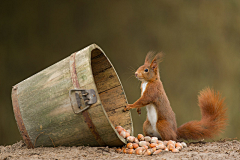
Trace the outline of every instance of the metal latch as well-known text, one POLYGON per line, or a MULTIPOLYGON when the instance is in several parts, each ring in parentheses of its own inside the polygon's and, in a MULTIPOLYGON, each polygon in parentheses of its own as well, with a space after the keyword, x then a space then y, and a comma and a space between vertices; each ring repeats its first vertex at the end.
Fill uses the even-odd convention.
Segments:
POLYGON ((83 89, 73 89, 69 91, 69 95, 73 111, 77 114, 82 112, 90 107, 90 105, 91 105, 97 102, 97 97, 94 89, 85 90, 83 89))

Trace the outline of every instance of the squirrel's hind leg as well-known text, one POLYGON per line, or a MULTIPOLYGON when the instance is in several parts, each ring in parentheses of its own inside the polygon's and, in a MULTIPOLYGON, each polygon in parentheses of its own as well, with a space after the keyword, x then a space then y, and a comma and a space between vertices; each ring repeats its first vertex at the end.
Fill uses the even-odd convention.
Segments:
POLYGON ((161 140, 162 139, 160 135, 156 130, 156 128, 155 130, 148 119, 147 118, 143 125, 143 132, 145 136, 156 137, 161 140))
POLYGON ((172 140, 176 141, 177 139, 177 135, 175 130, 174 132, 174 130, 171 126, 171 125, 168 121, 164 120, 159 120, 158 122, 157 120, 156 127, 159 133, 162 138, 162 140, 172 140))
POLYGON ((148 119, 147 118, 143 125, 143 132, 145 136, 153 136, 153 132, 152 131, 151 133, 152 129, 151 125, 148 119))

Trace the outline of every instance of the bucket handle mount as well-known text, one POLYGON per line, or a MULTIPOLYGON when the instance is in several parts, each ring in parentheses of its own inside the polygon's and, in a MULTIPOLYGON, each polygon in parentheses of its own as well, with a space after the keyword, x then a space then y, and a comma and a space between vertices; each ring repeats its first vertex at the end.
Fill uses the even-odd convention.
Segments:
POLYGON ((74 113, 77 114, 78 114, 89 108, 90 106, 91 105, 97 102, 97 98, 95 90, 93 89, 86 90, 82 89, 72 89, 69 91, 69 95, 71 103, 72 108, 74 113))

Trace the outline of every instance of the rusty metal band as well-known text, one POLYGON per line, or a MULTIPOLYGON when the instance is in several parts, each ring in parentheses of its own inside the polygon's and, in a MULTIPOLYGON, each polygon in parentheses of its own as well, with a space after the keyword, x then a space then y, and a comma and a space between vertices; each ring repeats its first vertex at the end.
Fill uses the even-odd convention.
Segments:
MULTIPOLYGON (((83 115, 83 116, 85 120, 85 123, 88 125, 89 129, 100 146, 106 146, 106 145, 102 139, 101 138, 94 124, 93 123, 91 118, 87 110, 84 111, 80 113, 83 115)), ((70 56, 70 70, 72 82, 75 89, 81 89, 80 86, 77 75, 76 68, 75 60, 76 52, 74 53, 70 56)))
POLYGON ((17 86, 14 86, 12 89, 12 99, 13 109, 17 123, 20 133, 23 138, 23 139, 27 146, 27 148, 34 148, 34 146, 31 141, 27 131, 23 122, 23 121, 20 110, 17 96, 17 86))

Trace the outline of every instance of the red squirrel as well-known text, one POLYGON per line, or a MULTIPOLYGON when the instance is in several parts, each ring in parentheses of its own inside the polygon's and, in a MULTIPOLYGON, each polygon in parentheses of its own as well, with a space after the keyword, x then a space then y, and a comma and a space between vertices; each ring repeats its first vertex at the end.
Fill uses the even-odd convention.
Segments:
POLYGON ((134 104, 129 104, 125 107, 123 111, 127 111, 135 107, 139 113, 141 112, 140 108, 146 106, 147 112, 147 118, 143 125, 143 131, 146 136, 154 136, 160 139, 165 140, 178 140, 182 139, 189 140, 200 140, 208 138, 211 138, 221 132, 225 128, 226 124, 226 110, 224 102, 219 93, 220 92, 215 92, 211 89, 207 88, 201 91, 198 97, 199 105, 201 112, 202 117, 200 121, 191 121, 184 124, 177 128, 176 118, 164 89, 161 81, 159 72, 158 65, 162 60, 163 54, 158 52, 154 57, 154 52, 149 52, 146 57, 144 65, 140 66, 135 73, 136 78, 142 81, 141 86, 141 96, 134 104))

